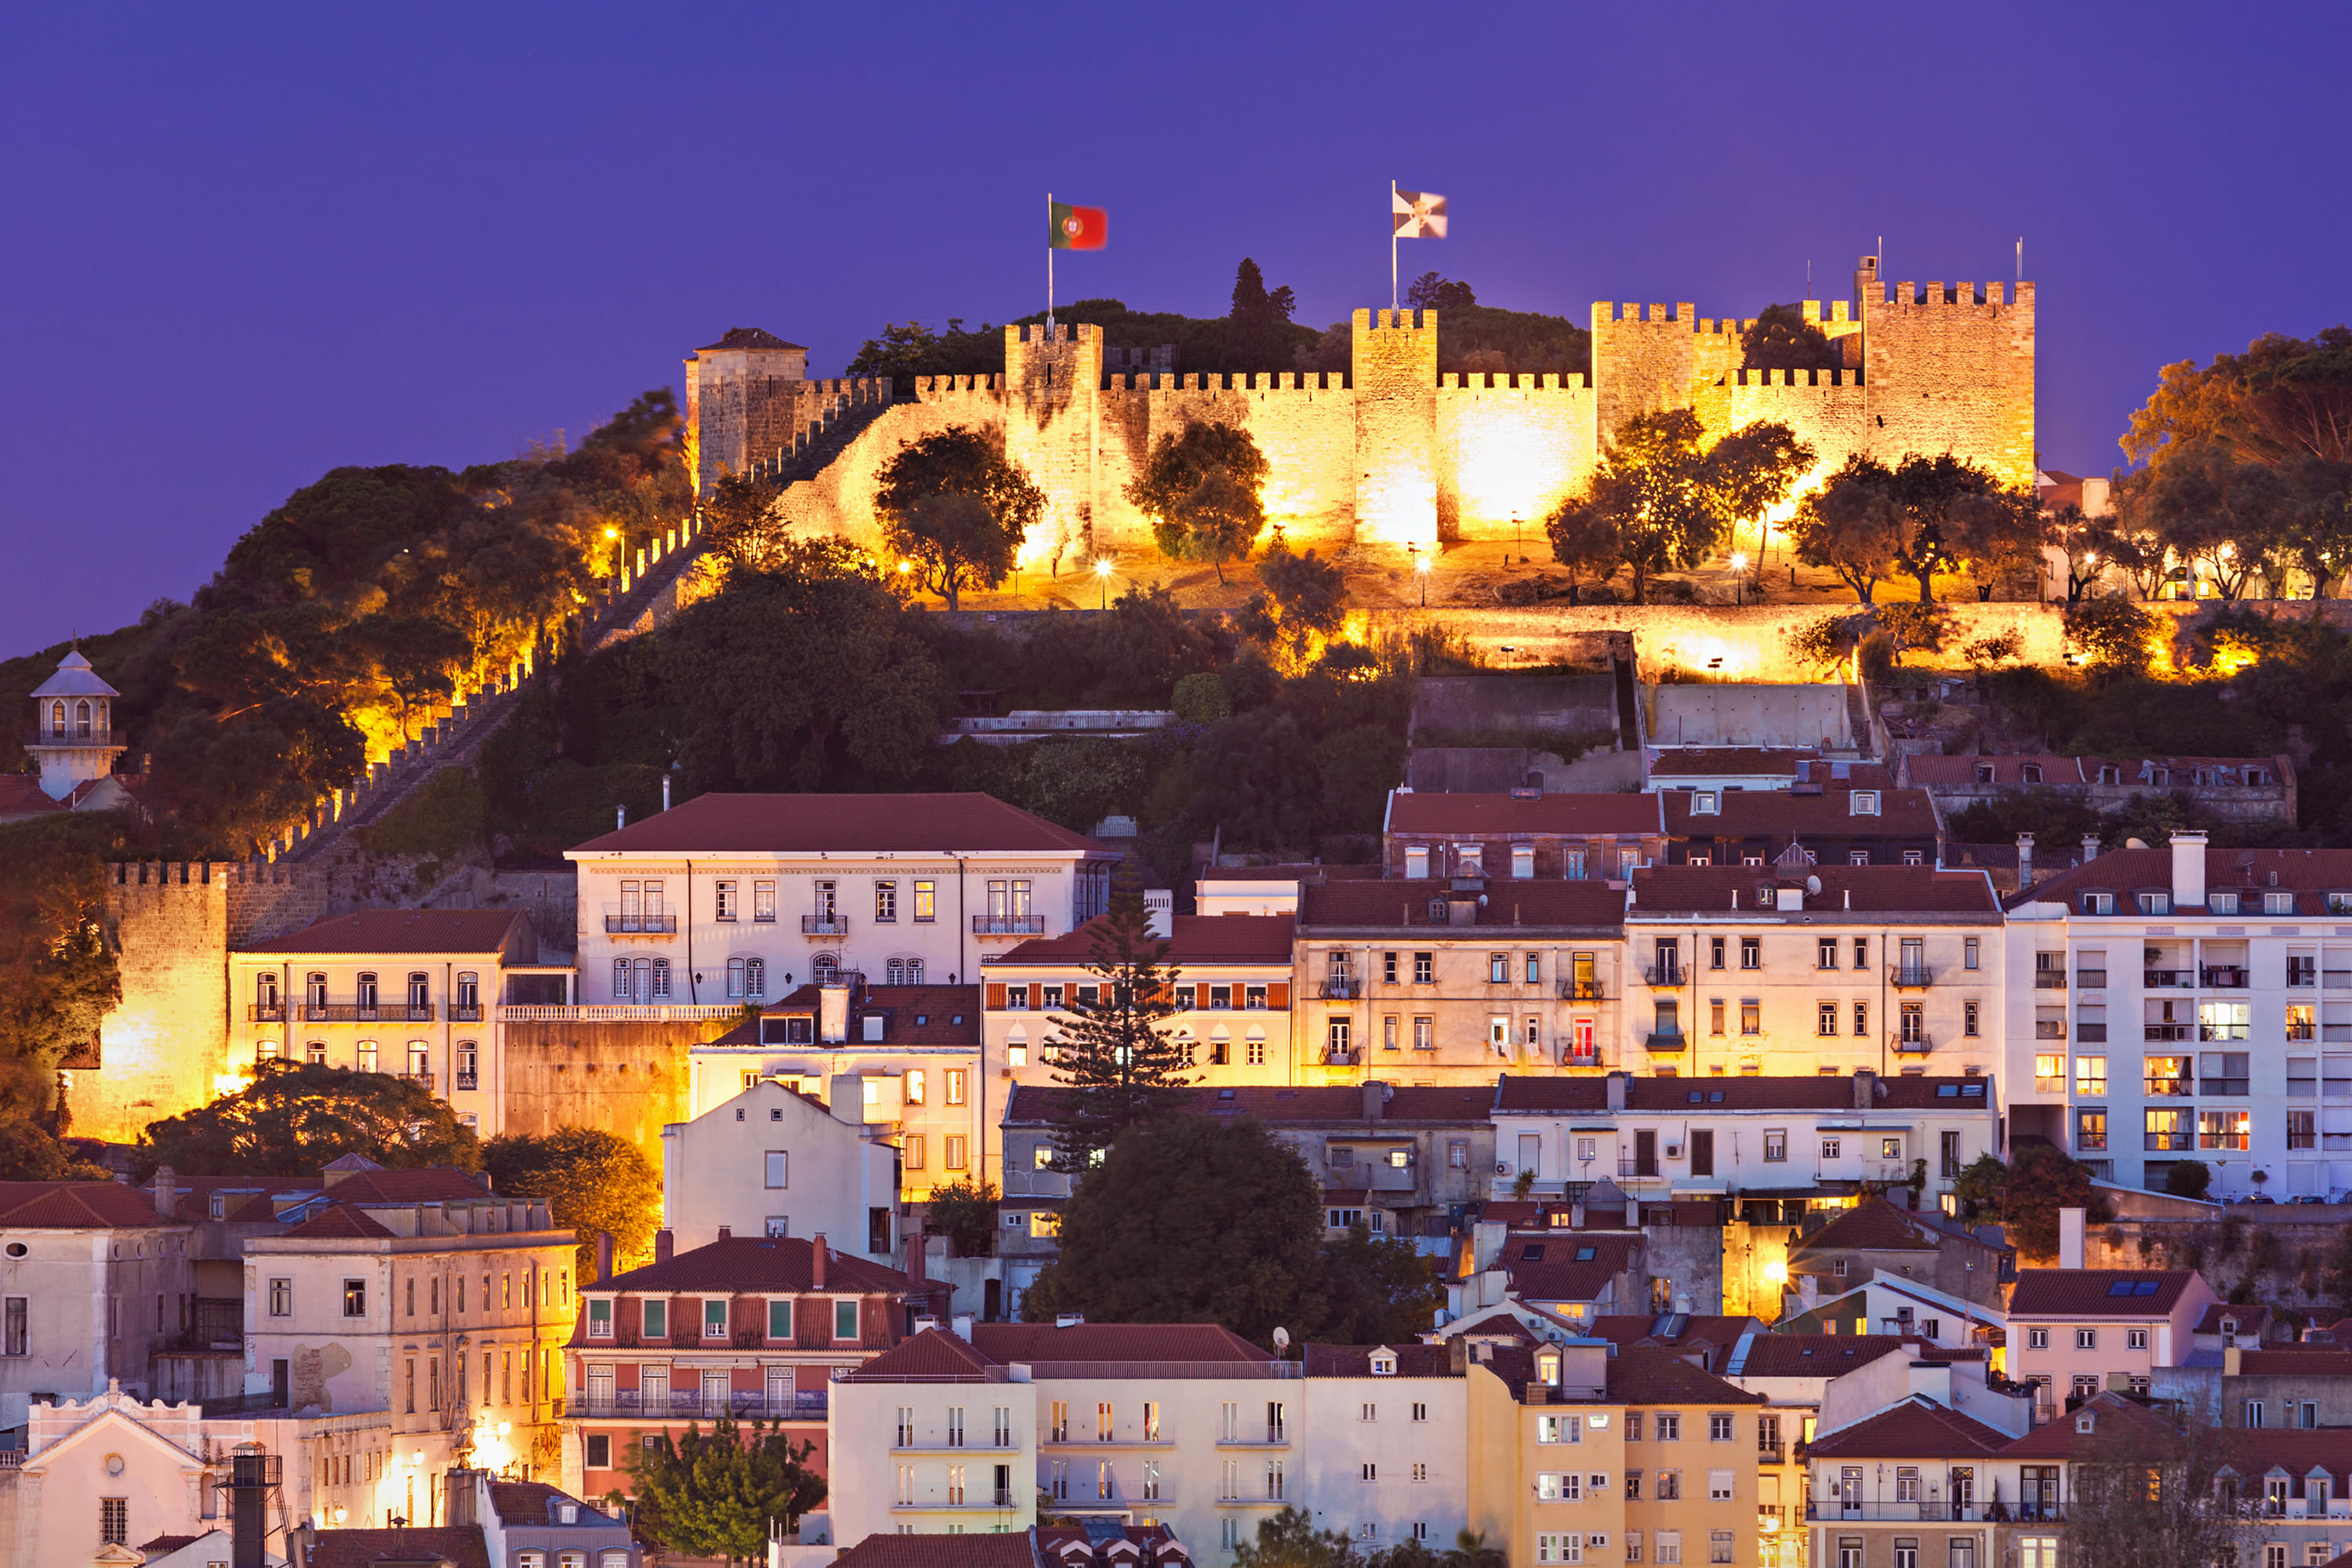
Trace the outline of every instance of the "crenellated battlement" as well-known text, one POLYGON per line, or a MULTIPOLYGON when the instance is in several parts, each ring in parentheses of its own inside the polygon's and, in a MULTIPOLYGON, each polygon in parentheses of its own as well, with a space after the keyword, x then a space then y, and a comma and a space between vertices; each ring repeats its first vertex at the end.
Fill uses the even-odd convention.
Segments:
POLYGON ((961 375, 918 376, 913 381, 919 399, 931 400, 957 394, 984 394, 994 395, 1003 393, 1002 378, 993 374, 967 374, 961 375))
POLYGON ((1354 332, 1376 334, 1402 332, 1430 335, 1433 339, 1437 330, 1438 312, 1434 309, 1391 310, 1359 310, 1353 312, 1352 324, 1354 332))
POLYGON ((1644 307, 1637 302, 1616 304, 1603 301, 1594 303, 1592 310, 1594 322, 1663 324, 1666 322, 1680 322, 1686 328, 1696 319, 1695 303, 1679 301, 1672 310, 1663 303, 1652 303, 1644 307))
POLYGON ((1895 307, 1961 309, 1990 312, 2002 309, 2004 305, 2021 306, 2031 301, 2034 286, 2029 281, 2014 284, 2014 300, 2004 300, 2011 286, 1999 281, 1988 281, 1980 286, 1964 281, 1948 285, 1941 280, 1932 280, 1923 287, 1906 279, 1891 285, 1881 283, 1864 289, 1864 303, 1895 307))
POLYGON ((1588 378, 1582 374, 1554 373, 1458 372, 1439 374, 1438 385, 1442 392, 1516 392, 1524 394, 1541 391, 1581 394, 1590 390, 1588 378))
POLYGON ((117 887, 138 886, 145 887, 235 885, 295 887, 310 880, 306 867, 266 860, 184 861, 145 861, 109 862, 108 881, 117 887))
POLYGON ((1753 369, 1742 368, 1727 374, 1725 384, 1738 386, 1794 386, 1808 385, 1823 387, 1859 386, 1864 382, 1862 369, 1753 369))

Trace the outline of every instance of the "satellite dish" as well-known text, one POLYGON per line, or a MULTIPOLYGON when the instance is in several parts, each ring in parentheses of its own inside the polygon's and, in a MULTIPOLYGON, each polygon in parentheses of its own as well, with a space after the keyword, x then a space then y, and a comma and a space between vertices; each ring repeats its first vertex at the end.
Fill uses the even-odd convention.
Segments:
POLYGON ((1822 884, 1818 875, 1809 875, 1805 882, 1805 887, 1808 893, 1815 895, 1819 895, 1822 890, 1822 884))
POLYGON ((2127 838, 2125 847, 2132 849, 2146 849, 2150 847, 2144 839, 2137 837, 2127 838))
POLYGON ((1272 1338, 1278 1353, 1286 1352, 1290 1342, 1290 1338, 1286 1328, 1277 1326, 1274 1331, 1272 1338))

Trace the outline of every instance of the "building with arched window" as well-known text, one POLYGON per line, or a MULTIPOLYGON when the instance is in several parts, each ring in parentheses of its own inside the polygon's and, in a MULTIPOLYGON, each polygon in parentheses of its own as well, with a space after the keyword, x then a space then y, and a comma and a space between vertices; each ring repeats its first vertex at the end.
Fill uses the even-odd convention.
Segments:
POLYGON ((120 694, 97 674, 87 658, 75 649, 61 658, 54 674, 33 692, 34 723, 23 735, 23 747, 39 766, 38 780, 16 775, 0 776, 0 822, 21 820, 59 810, 86 811, 136 807, 130 787, 111 770, 126 748, 114 726, 110 704, 120 694))

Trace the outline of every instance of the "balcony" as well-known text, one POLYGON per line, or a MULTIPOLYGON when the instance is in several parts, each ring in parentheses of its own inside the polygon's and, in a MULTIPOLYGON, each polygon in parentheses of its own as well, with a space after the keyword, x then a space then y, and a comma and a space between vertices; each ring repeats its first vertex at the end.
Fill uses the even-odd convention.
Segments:
POLYGON ((1362 982, 1351 975, 1332 975, 1318 983, 1318 994, 1320 999, 1332 1000, 1357 999, 1363 994, 1362 982))
POLYGON ((1043 935, 1047 929, 1044 915, 1024 914, 991 916, 978 915, 971 917, 971 932, 976 935, 1043 935))
POLYGON ((1563 1000, 1597 1002, 1605 999, 1603 985, 1596 980, 1589 981, 1564 979, 1558 983, 1558 998, 1563 1000))
POLYGON ((24 733, 22 743, 26 746, 100 746, 127 744, 127 732, 102 727, 84 728, 71 726, 62 729, 51 726, 44 728, 36 728, 24 733))
POLYGON ((1687 1037, 1677 1030, 1669 1032, 1653 1032, 1644 1037, 1644 1048, 1654 1052, 1668 1052, 1680 1051, 1687 1047, 1687 1037))
MULTIPOLYGON (((1009 1489, 992 1490, 984 1488, 972 1488, 965 1496, 943 1500, 919 1501, 904 1500, 894 1502, 891 1506, 893 1513, 914 1513, 1008 1510, 1016 1507, 1014 1492, 1009 1489)), ((1066 1511, 1086 1511, 1085 1504, 1081 1503, 1066 1511)))
POLYGON ((802 934, 814 936, 844 936, 847 934, 849 924, 847 918, 837 913, 828 914, 807 914, 801 917, 800 922, 802 934))
POLYGON ((2037 970, 2034 974, 2034 984, 2037 989, 2065 989, 2068 978, 2063 970, 2037 970))
POLYGON ((606 934, 674 935, 677 930, 676 915, 652 915, 634 916, 607 914, 604 919, 606 934))
POLYGON ((308 1022, 343 1023, 369 1023, 392 1022, 428 1023, 434 1020, 436 1009, 431 1005, 414 1005, 405 1004, 369 1005, 305 1002, 301 1008, 301 1017, 308 1022))
POLYGON ((2321 985, 2324 990, 2340 990, 2352 989, 2352 970, 2331 970, 2321 971, 2321 985))
POLYGON ((2074 978, 2074 984, 2081 989, 2105 989, 2107 984, 2107 972, 2104 969, 2077 968, 2074 978))
POLYGON ((451 1022, 481 1022, 484 1018, 484 1008, 478 1003, 451 1005, 449 1015, 451 1022))
POLYGON ((2167 968, 2163 969, 2147 969, 2144 971, 2143 985, 2147 989, 2192 989, 2192 972, 2187 969, 2167 968))
POLYGON ((2202 988, 2221 989, 2243 989, 2249 986, 2248 969, 2242 965, 2210 965, 2200 970, 2200 984, 2202 988))
POLYGON ((453 1088, 461 1091, 470 1091, 478 1089, 479 1086, 478 1076, 475 1072, 461 1071, 455 1075, 453 1088))
POLYGON ((2066 1024, 2062 1020, 2036 1020, 2033 1037, 2038 1039, 2055 1040, 2064 1040, 2067 1037, 2066 1024))
POLYGON ((1846 1503, 1834 1499, 1808 1506, 1808 1515, 1815 1523, 1854 1522, 1975 1521, 1986 1520, 1990 1504, 1968 1501, 1954 1503, 1935 1500, 1919 1502, 1875 1501, 1846 1503))
POLYGON ((1932 984, 1932 970, 1925 965, 1898 964, 1890 967, 1891 983, 1898 989, 1926 989, 1932 984))
POLYGON ((1647 985, 1654 989, 1679 989, 1684 983, 1677 964, 1649 966, 1643 970, 1644 979, 1647 985))
POLYGON ((417 1072, 399 1074, 401 1081, 415 1084, 429 1093, 435 1089, 435 1075, 430 1072, 417 1072))
POLYGON ((1357 1048, 1337 1049, 1327 1048, 1322 1055, 1322 1060, 1325 1065, 1351 1067, 1360 1065, 1362 1052, 1357 1048))
POLYGON ((1893 1042, 1893 1050, 1898 1056, 1924 1056, 1929 1054, 1933 1048, 1931 1037, 1922 1035, 1912 1037, 1897 1037, 1893 1042))
POLYGON ((720 1414, 795 1419, 824 1419, 828 1407, 828 1390, 788 1390, 773 1395, 764 1391, 730 1391, 724 1403, 696 1389, 681 1389, 660 1395, 649 1405, 639 1390, 624 1390, 573 1397, 567 1405, 567 1415, 600 1418, 638 1419, 652 1415, 682 1419, 705 1418, 720 1414))
POLYGON ((2075 1038, 2078 1042, 2105 1044, 2107 1040, 2107 1025, 2104 1022, 2087 1022, 2075 1025, 2075 1038))
POLYGON ((2184 1042, 2189 1039, 2191 1026, 2186 1023, 2148 1023, 2144 1026, 2144 1042, 2184 1042))
POLYGON ((1758 1459, 1759 1464, 1774 1465, 1784 1463, 1787 1458, 1786 1446, 1782 1441, 1759 1440, 1758 1459))
POLYGON ((285 1005, 281 1003, 262 1003, 248 1005, 247 1017, 249 1022, 266 1022, 281 1023, 286 1021, 287 1014, 285 1005))

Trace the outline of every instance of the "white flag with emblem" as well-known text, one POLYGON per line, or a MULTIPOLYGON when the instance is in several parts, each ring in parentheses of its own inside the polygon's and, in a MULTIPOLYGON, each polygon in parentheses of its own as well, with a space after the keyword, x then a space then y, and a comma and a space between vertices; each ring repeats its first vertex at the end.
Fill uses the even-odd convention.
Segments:
POLYGON ((1392 189, 1392 237, 1396 238, 1442 238, 1446 237, 1447 226, 1446 199, 1441 195, 1392 189))

